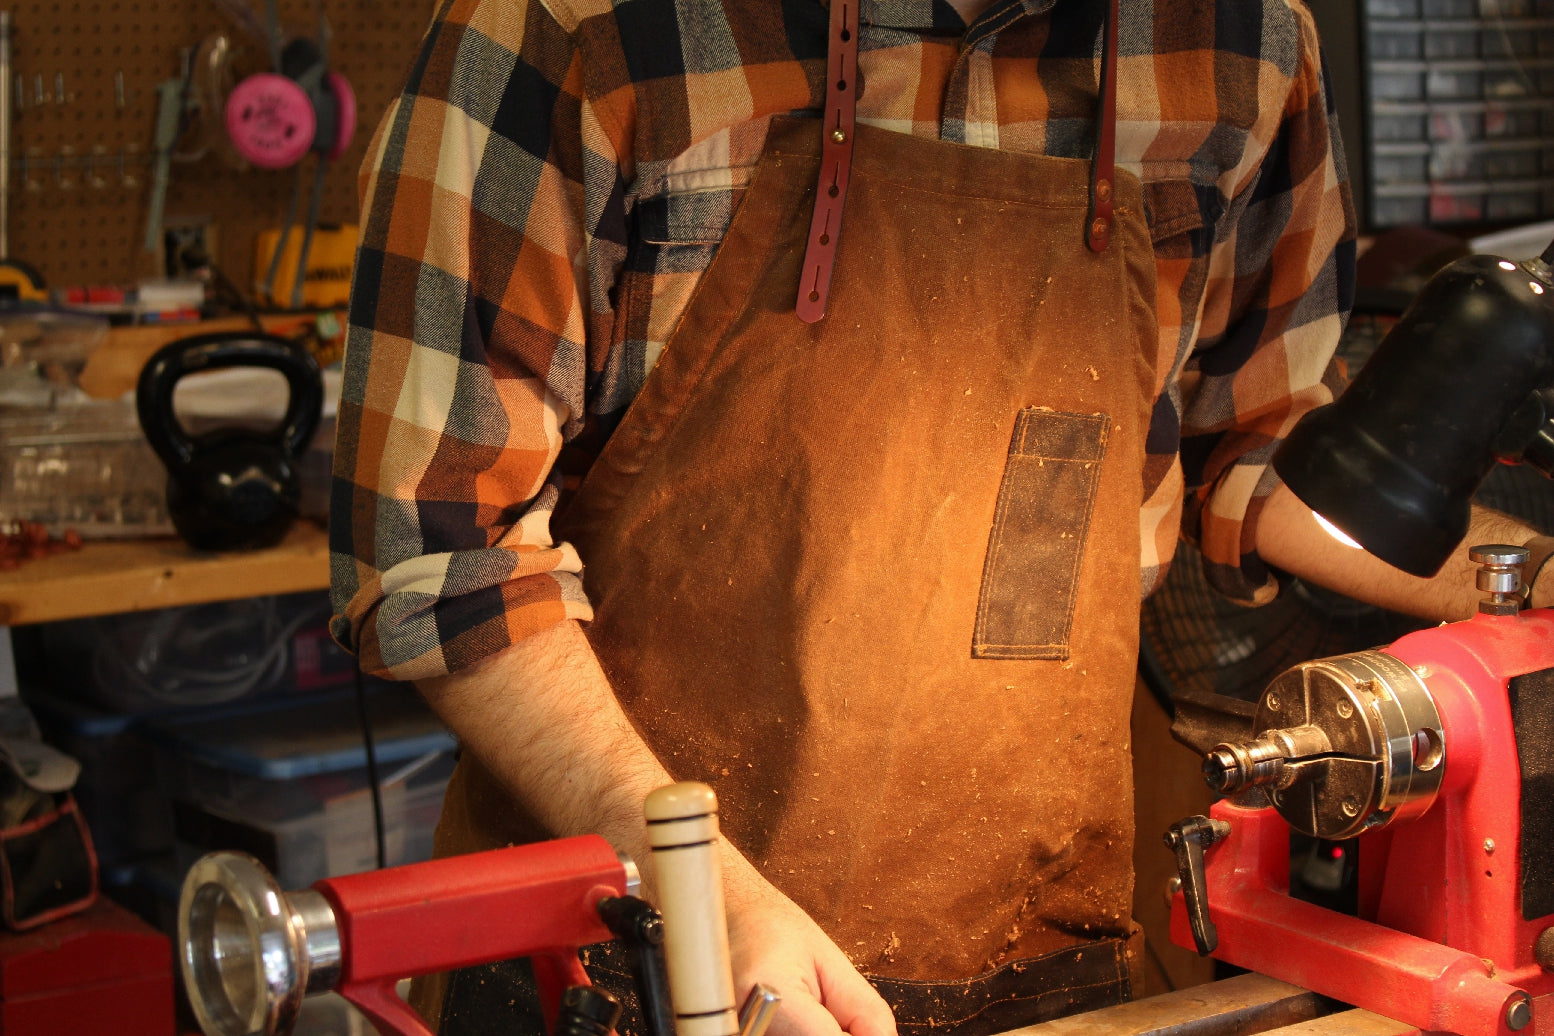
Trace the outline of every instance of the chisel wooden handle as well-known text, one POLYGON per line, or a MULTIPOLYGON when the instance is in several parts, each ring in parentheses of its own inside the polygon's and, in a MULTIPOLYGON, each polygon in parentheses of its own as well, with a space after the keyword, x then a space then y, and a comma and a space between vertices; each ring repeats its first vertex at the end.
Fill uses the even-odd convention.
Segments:
POLYGON ((645 813, 658 887, 658 906, 664 921, 668 976, 678 1036, 734 1036, 739 1030, 730 961, 723 894, 716 796, 709 786, 693 782, 681 782, 652 792, 645 802, 645 813))

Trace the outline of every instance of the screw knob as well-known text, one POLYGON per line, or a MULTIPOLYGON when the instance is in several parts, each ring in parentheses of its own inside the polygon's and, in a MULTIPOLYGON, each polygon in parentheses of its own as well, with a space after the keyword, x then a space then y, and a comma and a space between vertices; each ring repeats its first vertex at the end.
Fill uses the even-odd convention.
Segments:
POLYGON ((1507 1003, 1505 1011, 1505 1026, 1514 1032, 1518 1032, 1526 1028, 1533 1021, 1533 1007, 1530 997, 1524 992, 1518 992, 1507 1003))
POLYGON ((1476 577, 1476 587, 1489 595, 1479 602, 1478 609, 1481 613, 1495 615, 1517 615, 1521 607, 1524 591, 1521 573, 1531 554, 1525 547, 1499 544, 1473 546, 1469 552, 1470 559, 1481 566, 1476 577))
POLYGON ((1521 565, 1526 563, 1530 555, 1526 547, 1498 544, 1472 546, 1469 555, 1471 560, 1481 565, 1494 566, 1521 565))

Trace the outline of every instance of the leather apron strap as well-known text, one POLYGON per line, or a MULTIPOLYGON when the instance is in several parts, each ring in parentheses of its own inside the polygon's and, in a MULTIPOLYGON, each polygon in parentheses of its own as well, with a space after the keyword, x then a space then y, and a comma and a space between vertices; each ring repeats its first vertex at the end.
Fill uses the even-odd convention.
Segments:
POLYGON ((814 323, 824 316, 846 197, 852 155, 855 120, 858 43, 858 0, 832 0, 830 7, 826 103, 823 121, 822 161, 799 285, 796 313, 805 322, 814 323))
POLYGON ((1097 119, 1097 144, 1091 172, 1090 209, 1086 225, 1087 246, 1094 252, 1104 251, 1110 239, 1113 216, 1116 175, 1115 158, 1118 45, 1118 0, 1110 0, 1103 31, 1105 35, 1103 47, 1097 119))
MULTIPOLYGON (((858 53, 858 0, 836 0, 830 7, 826 105, 823 121, 822 162, 800 278, 796 312, 803 321, 814 324, 824 316, 837 244, 840 237, 852 157, 856 109, 858 53)), ((1109 0, 1103 31, 1102 58, 1097 108, 1097 141, 1091 172, 1089 213, 1085 226, 1086 244, 1094 252, 1104 251, 1109 241, 1114 207, 1117 69, 1118 59, 1118 0, 1109 0)))

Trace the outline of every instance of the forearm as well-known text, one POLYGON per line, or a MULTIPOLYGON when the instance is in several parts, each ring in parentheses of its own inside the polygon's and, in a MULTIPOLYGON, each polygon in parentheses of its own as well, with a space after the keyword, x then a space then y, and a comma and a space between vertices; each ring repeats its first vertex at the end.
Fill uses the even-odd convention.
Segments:
MULTIPOLYGON (((1414 577, 1379 560, 1364 551, 1344 545, 1322 530, 1309 509, 1282 485, 1269 498, 1257 520, 1256 549, 1267 563, 1302 579, 1375 605, 1429 619, 1454 620, 1470 617, 1483 595, 1475 586, 1475 564, 1468 558, 1468 548, 1480 544, 1524 545, 1536 536, 1536 530, 1514 518, 1475 506, 1468 534, 1437 575, 1428 579, 1414 577)), ((1554 565, 1548 565, 1534 591, 1533 604, 1546 607, 1554 597, 1551 575, 1554 565)))
MULTIPOLYGON (((626 717, 579 624, 569 621, 547 629, 468 669, 418 684, 421 693, 462 742, 533 816, 559 836, 598 833, 637 862, 650 889, 653 881, 642 804, 649 792, 674 781, 626 717)), ((764 889, 765 883, 740 853, 725 841, 723 863, 730 892, 737 896, 764 889)))
MULTIPOLYGON (((558 835, 598 833, 640 865, 646 897, 653 899, 654 883, 642 806, 648 793, 673 780, 626 717, 580 626, 569 621, 545 630, 468 669, 417 684, 426 699, 463 742, 533 816, 558 835)), ((763 878, 735 847, 723 840, 722 851, 734 977, 739 993, 761 981, 779 992, 784 1004, 771 1033, 779 1036, 894 1036, 895 1026, 888 1007, 812 920, 763 878)))
POLYGON ((672 780, 626 717, 580 626, 570 621, 546 629, 467 669, 417 684, 427 701, 460 740, 537 820, 560 837, 597 832, 642 865, 649 859, 642 807, 646 794, 672 780))

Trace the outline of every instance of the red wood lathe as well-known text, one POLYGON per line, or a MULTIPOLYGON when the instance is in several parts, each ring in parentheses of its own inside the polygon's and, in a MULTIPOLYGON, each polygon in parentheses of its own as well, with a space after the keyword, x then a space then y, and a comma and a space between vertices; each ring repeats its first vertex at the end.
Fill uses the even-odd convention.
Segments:
POLYGON ((238 853, 214 853, 198 862, 185 879, 179 914, 179 942, 186 990, 201 1026, 208 1035, 290 1032, 303 997, 334 990, 358 1007, 384 1035, 429 1036, 424 1021, 396 994, 395 985, 404 978, 519 957, 531 958, 547 1025, 554 1036, 609 1033, 621 1012, 619 1002, 592 987, 579 959, 579 948, 621 937, 636 942, 643 967, 644 1015, 656 1036, 760 1036, 773 1015, 777 996, 759 985, 740 1012, 735 1010, 719 869, 716 798, 706 785, 683 783, 656 790, 646 801, 662 914, 637 897, 637 868, 597 835, 563 839, 322 880, 307 890, 285 893, 255 859, 238 853))
POLYGON ((1258 700, 1251 740, 1220 745, 1205 757, 1204 773, 1217 790, 1234 798, 1173 826, 1167 837, 1181 864, 1182 887, 1173 900, 1172 937, 1181 945, 1427 1030, 1478 1036, 1554 1034, 1554 610, 1518 611, 1521 547, 1478 547, 1479 587, 1490 592, 1475 618, 1410 634, 1388 647, 1304 663, 1276 678, 1258 700), (1324 839, 1359 838, 1359 916, 1350 916, 1289 897, 1290 828, 1324 839))

